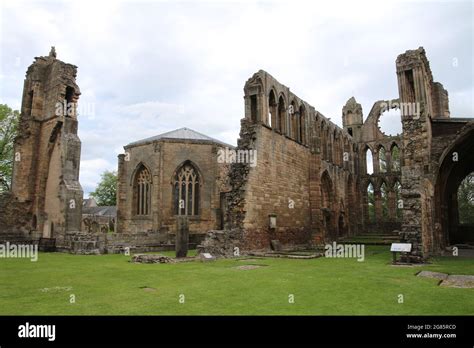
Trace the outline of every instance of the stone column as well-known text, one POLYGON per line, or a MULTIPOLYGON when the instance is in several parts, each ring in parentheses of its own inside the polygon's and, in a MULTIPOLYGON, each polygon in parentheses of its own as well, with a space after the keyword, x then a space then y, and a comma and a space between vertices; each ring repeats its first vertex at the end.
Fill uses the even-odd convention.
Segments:
POLYGON ((177 219, 176 240, 175 244, 176 256, 178 258, 185 257, 187 256, 189 239, 189 229, 188 218, 185 216, 178 216, 177 219))

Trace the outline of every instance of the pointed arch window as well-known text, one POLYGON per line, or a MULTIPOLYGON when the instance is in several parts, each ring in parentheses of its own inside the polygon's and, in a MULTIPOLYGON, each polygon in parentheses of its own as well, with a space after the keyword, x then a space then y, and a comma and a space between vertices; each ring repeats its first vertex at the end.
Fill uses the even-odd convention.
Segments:
POLYGON ((199 215, 199 191, 200 179, 199 174, 195 167, 191 163, 187 162, 177 171, 174 181, 174 197, 175 215, 199 215))
POLYGON ((288 111, 289 121, 289 127, 288 134, 292 139, 297 140, 299 139, 297 137, 298 131, 299 115, 299 111, 296 104, 294 100, 290 103, 290 107, 288 111))
POLYGON ((282 96, 280 96, 278 103, 277 123, 277 129, 281 132, 279 133, 285 134, 286 132, 286 107, 285 102, 282 96))
POLYGON ((305 130, 306 124, 306 118, 305 109, 303 105, 301 105, 299 111, 299 121, 298 138, 297 140, 304 144, 306 143, 305 134, 306 136, 306 128, 305 130))
POLYGON ((393 145, 392 149, 391 150, 391 156, 392 166, 391 170, 395 172, 400 171, 400 151, 397 145, 393 145))
POLYGON ((385 149, 382 145, 379 149, 379 169, 380 173, 386 173, 387 171, 387 162, 385 149))
POLYGON ((367 187, 367 193, 368 213, 368 222, 370 223, 374 223, 375 221, 375 197, 373 184, 369 182, 368 186, 367 187))
POLYGON ((394 185, 394 189, 396 200, 396 219, 399 220, 402 218, 402 212, 403 202, 401 199, 401 186, 398 180, 397 180, 394 185))
POLYGON ((273 90, 271 90, 269 96, 269 109, 268 122, 267 124, 271 127, 276 127, 277 111, 278 104, 276 100, 275 94, 273 90))
POLYGON ((151 196, 151 176, 149 171, 145 166, 141 165, 136 174, 135 185, 134 189, 135 195, 135 209, 136 215, 140 215, 142 216, 150 214, 151 196))
POLYGON ((373 174, 373 157, 371 149, 367 147, 366 150, 366 174, 373 174))
POLYGON ((380 188, 380 194, 382 206, 382 216, 384 220, 388 218, 389 214, 389 209, 388 194, 387 185, 384 183, 383 183, 380 188))

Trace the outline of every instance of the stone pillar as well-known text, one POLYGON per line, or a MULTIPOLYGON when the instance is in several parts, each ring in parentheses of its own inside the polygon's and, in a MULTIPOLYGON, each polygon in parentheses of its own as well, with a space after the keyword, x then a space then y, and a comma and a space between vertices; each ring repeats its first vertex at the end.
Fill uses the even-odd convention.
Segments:
POLYGON ((323 234, 323 228, 322 224, 323 218, 321 209, 321 180, 320 175, 322 152, 321 146, 325 146, 318 137, 312 135, 310 145, 311 150, 310 159, 309 188, 310 190, 309 195, 311 218, 311 231, 313 243, 319 243, 323 242, 324 235, 323 234))
POLYGON ((127 203, 126 196, 127 184, 125 166, 125 160, 129 154, 119 154, 118 157, 117 187, 116 199, 117 207, 117 215, 116 228, 115 232, 124 232, 125 228, 124 222, 126 218, 126 210, 127 212, 126 201, 127 203))
POLYGON ((401 168, 401 183, 402 187, 401 198, 403 202, 403 214, 401 240, 412 244, 412 251, 408 258, 410 262, 420 262, 423 258, 423 248, 422 231, 432 227, 427 225, 423 220, 423 214, 427 212, 423 207, 423 200, 425 195, 424 182, 425 173, 429 171, 429 157, 431 146, 431 139, 430 120, 432 108, 429 87, 432 83, 432 76, 424 49, 420 47, 416 50, 408 51, 398 56, 396 62, 400 101, 402 111, 403 145, 404 162, 401 168), (419 111, 407 113, 406 109, 419 111))
POLYGON ((44 232, 43 236, 56 238, 58 246, 68 248, 68 235, 79 232, 81 228, 83 190, 79 182, 79 172, 81 144, 78 134, 77 103, 81 93, 76 81, 77 67, 57 60, 54 47, 48 56, 36 57, 34 62, 27 70, 24 86, 20 119, 14 152, 20 156, 13 166, 12 194, 15 201, 26 203, 28 207, 22 214, 36 217, 36 230, 44 232))
POLYGON ((390 190, 389 192, 388 190, 388 206, 389 220, 391 221, 395 221, 396 219, 396 208, 397 210, 396 194, 394 190, 390 190))
POLYGON ((185 216, 178 216, 177 219, 176 240, 175 244, 176 256, 178 258, 185 257, 187 256, 189 239, 189 231, 188 218, 185 216))
POLYGON ((383 219, 382 204, 382 200, 380 188, 374 188, 374 192, 375 210, 375 221, 378 225, 383 219))

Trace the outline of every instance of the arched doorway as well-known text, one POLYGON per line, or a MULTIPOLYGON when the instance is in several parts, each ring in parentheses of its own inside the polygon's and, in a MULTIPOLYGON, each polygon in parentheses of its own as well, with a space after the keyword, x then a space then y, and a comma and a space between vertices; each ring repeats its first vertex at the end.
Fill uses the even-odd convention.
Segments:
POLYGON ((443 153, 440 163, 435 190, 435 208, 434 247, 440 249, 452 244, 469 243, 474 244, 474 228, 460 225, 458 205, 458 190, 460 185, 467 176, 474 171, 474 124, 472 124, 462 132, 451 146, 443 153))
POLYGON ((345 222, 344 215, 342 212, 339 216, 338 223, 338 233, 337 237, 340 238, 346 236, 346 226, 345 222))
POLYGON ((333 184, 331 178, 326 170, 321 177, 320 195, 321 193, 321 206, 323 221, 323 227, 325 231, 325 238, 332 241, 336 239, 335 232, 335 222, 333 223, 334 218, 333 217, 333 184))

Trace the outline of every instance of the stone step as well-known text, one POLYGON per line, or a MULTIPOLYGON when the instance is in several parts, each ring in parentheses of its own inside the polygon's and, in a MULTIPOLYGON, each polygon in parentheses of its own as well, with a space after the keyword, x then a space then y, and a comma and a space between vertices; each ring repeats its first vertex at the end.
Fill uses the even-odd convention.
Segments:
POLYGON ((383 233, 385 234, 361 234, 353 236, 352 237, 372 238, 375 237, 399 237, 398 233, 396 234, 389 234, 383 233))

